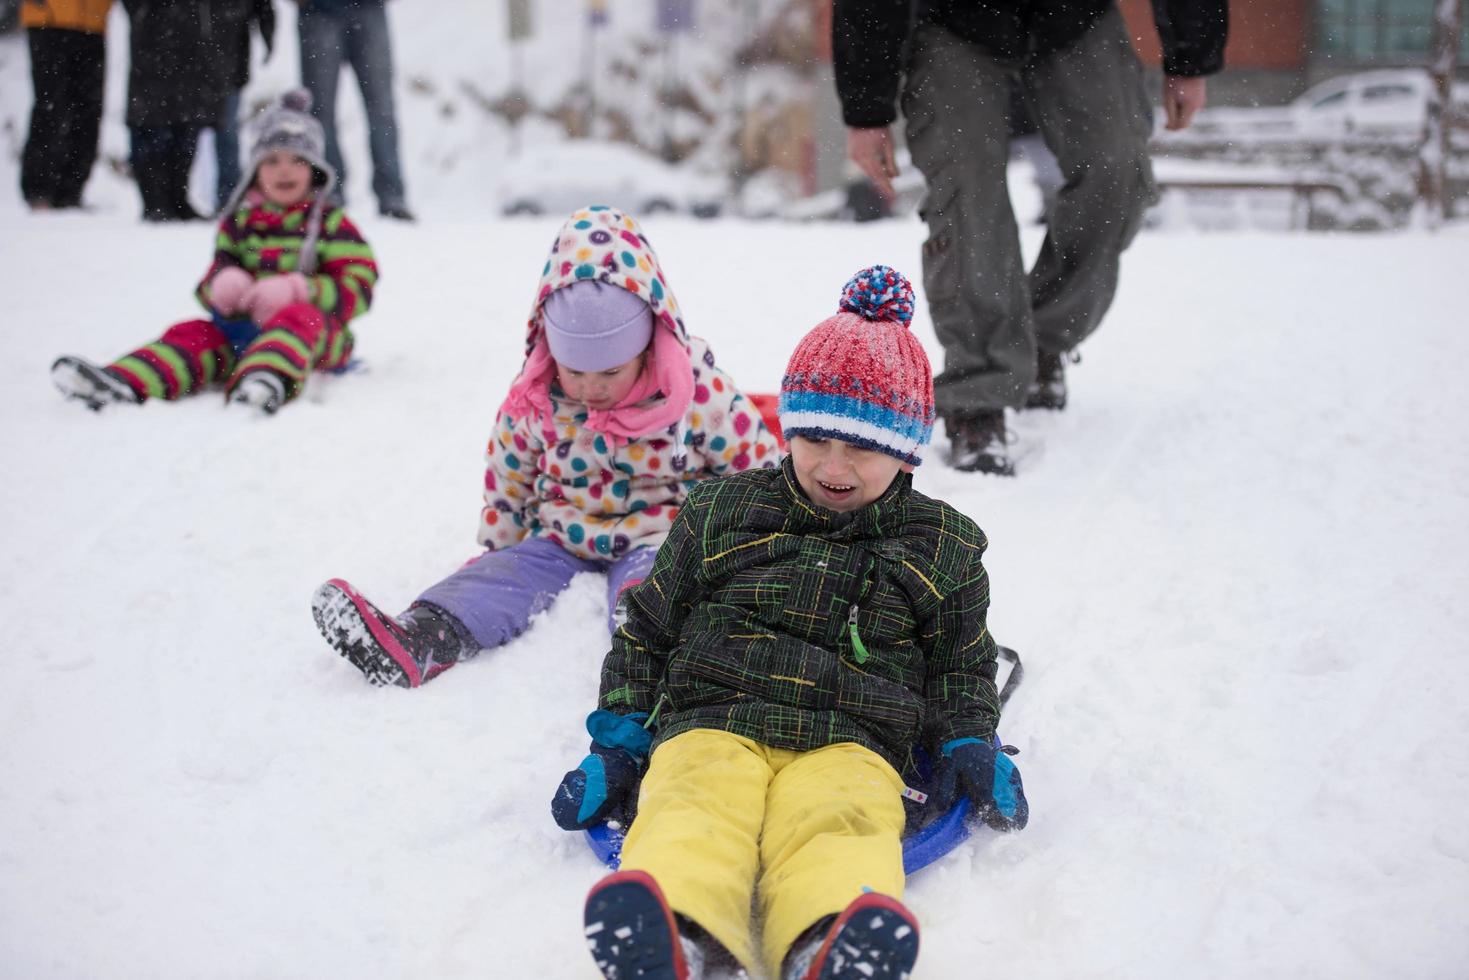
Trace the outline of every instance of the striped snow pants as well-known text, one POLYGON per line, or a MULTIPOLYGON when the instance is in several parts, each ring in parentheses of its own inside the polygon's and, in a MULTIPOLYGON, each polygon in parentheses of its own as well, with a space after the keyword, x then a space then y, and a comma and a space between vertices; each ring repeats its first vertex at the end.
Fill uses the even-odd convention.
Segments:
POLYGON ((141 398, 177 399, 221 381, 232 391, 248 373, 264 370, 272 371, 286 382, 286 400, 297 397, 310 371, 340 368, 348 362, 354 342, 350 330, 309 303, 295 303, 280 309, 262 329, 247 320, 189 320, 171 326, 159 340, 138 349, 108 366, 109 371, 123 377, 141 398))

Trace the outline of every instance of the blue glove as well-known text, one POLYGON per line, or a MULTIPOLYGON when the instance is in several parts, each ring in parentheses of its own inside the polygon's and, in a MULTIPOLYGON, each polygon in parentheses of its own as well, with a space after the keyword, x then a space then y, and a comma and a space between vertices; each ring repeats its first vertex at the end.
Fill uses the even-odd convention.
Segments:
POLYGON ((947 811, 962 795, 969 798, 977 816, 992 828, 1001 831, 1023 830, 1028 821, 1028 806, 1019 771, 1009 757, 1017 750, 1003 745, 999 750, 990 742, 973 738, 951 740, 942 746, 942 755, 937 768, 935 797, 940 811, 947 811))
POLYGON ((642 775, 653 734, 641 724, 646 714, 620 716, 605 710, 597 710, 587 718, 587 728, 593 739, 590 752, 575 769, 565 774, 552 800, 551 809, 556 823, 564 830, 583 830, 601 822, 634 797, 642 775))

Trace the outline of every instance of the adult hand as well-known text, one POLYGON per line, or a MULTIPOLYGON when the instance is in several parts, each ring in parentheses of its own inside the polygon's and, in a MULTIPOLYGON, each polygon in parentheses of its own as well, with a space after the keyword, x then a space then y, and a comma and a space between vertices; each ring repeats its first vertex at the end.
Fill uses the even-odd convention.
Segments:
POLYGON ((1163 103, 1166 120, 1165 129, 1172 131, 1179 131, 1188 127, 1196 114, 1206 103, 1206 81, 1204 77, 1165 76, 1163 86, 1163 103))
POLYGON ((1028 821, 1028 805, 1018 769, 1004 751, 997 751, 992 742, 971 738, 955 740, 945 744, 937 768, 936 804, 940 811, 948 811, 961 796, 970 798, 974 814, 997 831, 1023 830, 1028 821))
POLYGON ((896 197, 892 181, 898 174, 889 127, 853 128, 848 128, 847 147, 849 157, 890 202, 896 197))

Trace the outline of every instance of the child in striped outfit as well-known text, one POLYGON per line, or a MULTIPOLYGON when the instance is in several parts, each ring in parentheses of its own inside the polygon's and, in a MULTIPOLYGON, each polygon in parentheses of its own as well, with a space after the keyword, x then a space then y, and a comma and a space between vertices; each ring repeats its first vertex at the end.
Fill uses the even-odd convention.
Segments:
POLYGON ((527 357, 501 408, 489 443, 478 539, 488 550, 427 590, 400 616, 387 615, 341 578, 320 586, 312 601, 314 620, 329 643, 373 684, 417 687, 459 662, 507 642, 526 628, 582 571, 606 574, 612 628, 623 592, 642 580, 691 487, 699 480, 777 464, 779 447, 755 408, 718 367, 706 342, 687 333, 680 308, 647 238, 631 217, 604 206, 576 211, 563 225, 550 251, 527 325, 527 357))
POLYGON ((310 95, 299 89, 265 112, 257 122, 248 172, 223 211, 212 262, 195 294, 212 317, 175 323, 159 339, 102 368, 76 356, 61 356, 52 367, 52 379, 63 393, 95 410, 116 402, 139 404, 149 397, 173 400, 223 381, 228 401, 270 414, 299 394, 310 371, 345 367, 355 342, 348 323, 367 309, 379 274, 372 250, 342 209, 327 204, 336 181, 334 171, 325 158, 322 128, 310 114, 310 95))

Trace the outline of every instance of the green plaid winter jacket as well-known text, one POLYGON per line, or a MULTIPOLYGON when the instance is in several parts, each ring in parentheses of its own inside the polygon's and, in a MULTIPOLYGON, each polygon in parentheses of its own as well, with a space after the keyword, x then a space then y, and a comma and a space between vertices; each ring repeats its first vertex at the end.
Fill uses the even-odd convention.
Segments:
POLYGON ((750 471, 700 483, 692 490, 646 580, 629 593, 627 620, 616 633, 602 672, 600 706, 619 714, 658 710, 655 744, 694 728, 727 730, 771 746, 803 751, 847 740, 869 747, 904 773, 916 744, 933 752, 948 739, 991 736, 999 716, 994 642, 987 628, 988 580, 980 558, 988 542, 979 527, 952 507, 912 490, 911 476, 901 473, 881 499, 851 514, 838 514, 814 505, 803 495, 788 457, 780 469, 750 471))

